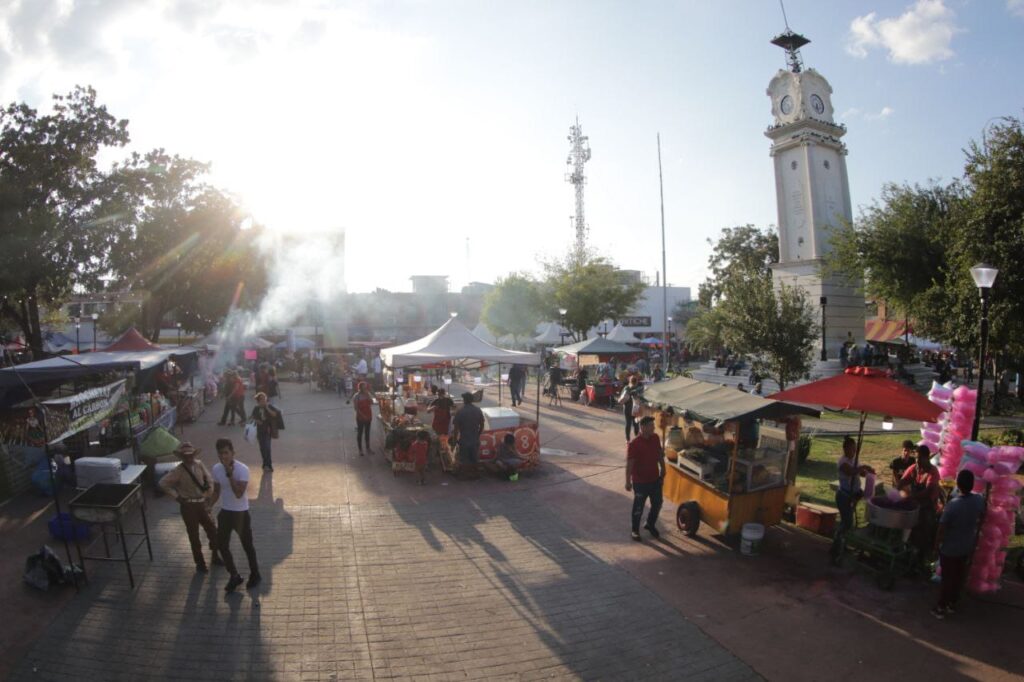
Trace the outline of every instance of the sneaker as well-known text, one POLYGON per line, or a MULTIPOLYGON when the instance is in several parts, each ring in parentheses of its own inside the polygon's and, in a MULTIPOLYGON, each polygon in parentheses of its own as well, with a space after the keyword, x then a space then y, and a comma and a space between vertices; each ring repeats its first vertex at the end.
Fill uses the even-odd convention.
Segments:
POLYGON ((244 582, 241 576, 236 574, 230 578, 225 586, 224 590, 228 593, 232 592, 239 586, 244 582))
POLYGON ((655 540, 660 538, 660 532, 653 526, 645 526, 645 528, 655 540))
POLYGON ((631 539, 634 541, 638 542, 642 542, 642 538, 638 532, 631 532, 631 539))
POLYGON ((209 572, 208 566, 204 563, 205 564, 196 564, 196 573, 205 574, 209 572))
POLYGON ((246 588, 249 589, 253 588, 261 582, 261 577, 259 573, 255 573, 250 575, 246 583, 246 588))
POLYGON ((941 620, 945 618, 946 611, 943 607, 937 606, 930 611, 933 616, 937 619, 941 620))

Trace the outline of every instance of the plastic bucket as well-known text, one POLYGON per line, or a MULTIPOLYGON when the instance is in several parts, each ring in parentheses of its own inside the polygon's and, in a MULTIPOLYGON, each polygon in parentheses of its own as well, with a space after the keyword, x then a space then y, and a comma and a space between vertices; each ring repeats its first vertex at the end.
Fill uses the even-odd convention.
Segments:
POLYGON ((743 555, 751 556, 758 554, 759 548, 764 536, 765 528, 762 524, 752 523, 746 523, 742 528, 740 550, 743 555))

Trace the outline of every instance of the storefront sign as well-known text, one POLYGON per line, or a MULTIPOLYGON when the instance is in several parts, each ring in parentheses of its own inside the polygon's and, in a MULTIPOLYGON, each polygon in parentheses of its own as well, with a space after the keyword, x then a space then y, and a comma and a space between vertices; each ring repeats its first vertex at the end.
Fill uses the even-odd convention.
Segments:
POLYGON ((619 319, 619 324, 624 327, 651 327, 651 316, 639 316, 637 317, 628 317, 619 319))
POLYGON ((54 444, 73 434, 83 430, 104 419, 113 412, 124 393, 125 387, 125 379, 107 385, 87 390, 72 396, 42 402, 46 423, 46 430, 50 437, 49 444, 54 444))

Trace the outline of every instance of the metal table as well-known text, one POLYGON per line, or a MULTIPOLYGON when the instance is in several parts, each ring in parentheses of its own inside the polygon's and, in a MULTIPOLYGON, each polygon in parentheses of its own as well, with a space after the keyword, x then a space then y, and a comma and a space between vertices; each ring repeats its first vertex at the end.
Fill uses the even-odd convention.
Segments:
POLYGON ((84 566, 85 560, 102 561, 124 561, 132 589, 134 589, 134 580, 130 560, 145 543, 151 562, 153 558, 146 517, 144 500, 141 486, 137 484, 118 484, 100 483, 94 485, 71 500, 69 505, 72 516, 79 520, 99 525, 106 556, 85 555, 77 536, 75 542, 84 576, 85 572, 84 566), (143 532, 125 532, 124 527, 124 517, 136 507, 140 509, 143 532), (121 541, 122 557, 112 557, 108 540, 108 533, 113 533, 115 540, 121 541), (129 550, 127 535, 138 539, 129 550))

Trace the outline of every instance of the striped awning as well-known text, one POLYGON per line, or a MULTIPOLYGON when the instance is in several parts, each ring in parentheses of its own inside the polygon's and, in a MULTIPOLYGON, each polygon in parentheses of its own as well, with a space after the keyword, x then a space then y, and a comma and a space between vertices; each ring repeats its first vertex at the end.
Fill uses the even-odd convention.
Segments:
MULTIPOLYGON (((879 343, 891 342, 895 339, 901 339, 908 331, 908 323, 904 320, 871 319, 865 322, 865 337, 867 341, 879 343)), ((909 325, 909 332, 913 332, 912 325, 909 325)))

